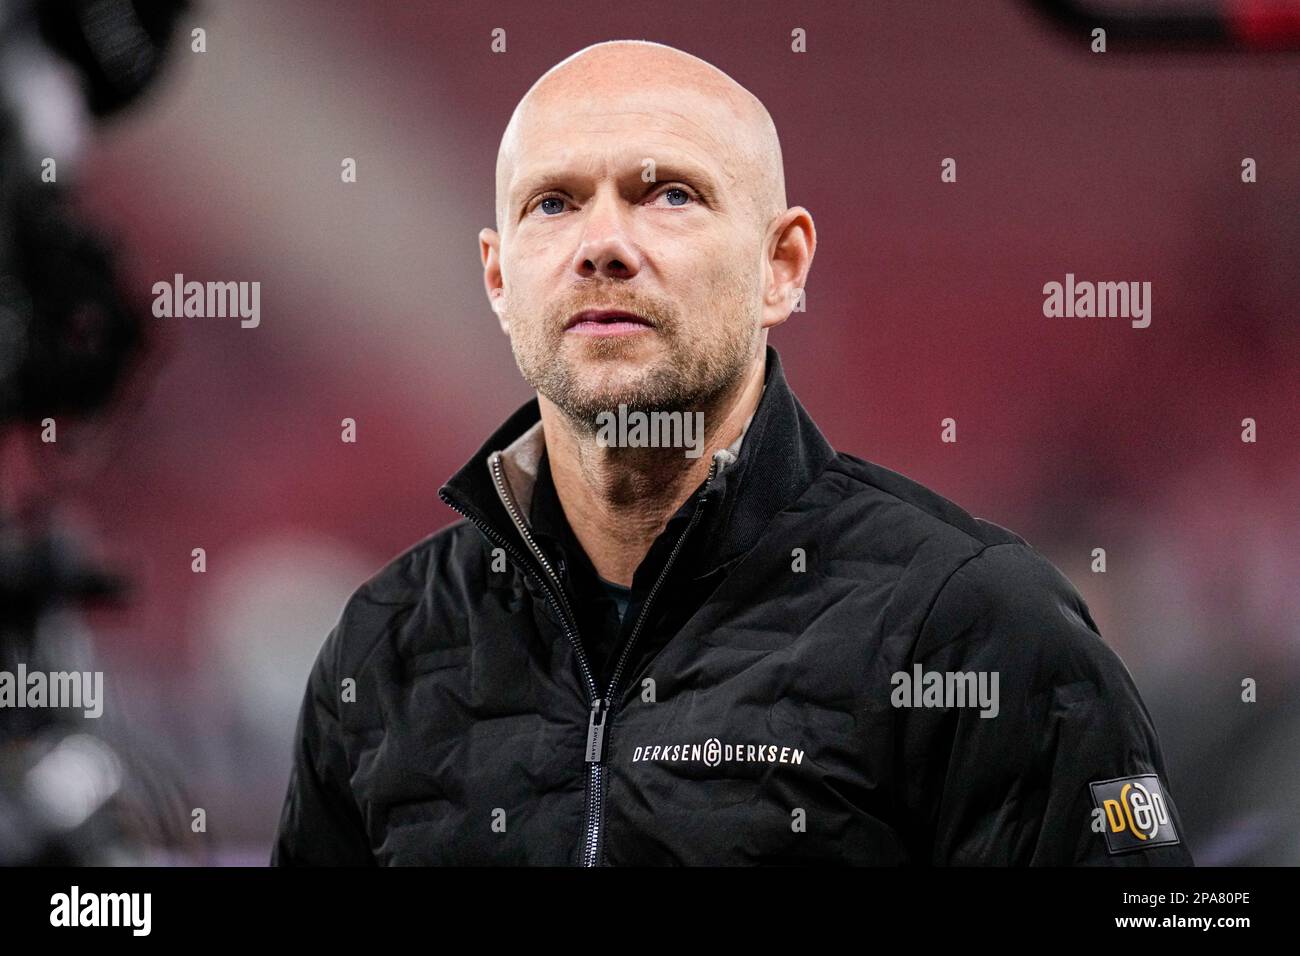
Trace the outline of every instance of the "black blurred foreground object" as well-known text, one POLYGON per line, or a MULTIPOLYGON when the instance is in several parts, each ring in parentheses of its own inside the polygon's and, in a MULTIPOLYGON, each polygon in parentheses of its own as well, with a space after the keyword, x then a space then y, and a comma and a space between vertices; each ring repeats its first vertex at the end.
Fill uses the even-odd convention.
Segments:
POLYGON ((1110 52, 1148 52, 1161 49, 1247 52, 1300 50, 1300 0, 1029 0, 1062 30, 1076 37, 1089 37, 1093 29, 1105 29, 1110 52))
MULTIPOLYGON (((45 419, 90 418, 106 408, 145 346, 143 314, 119 295, 107 243, 79 222, 62 185, 76 167, 78 144, 89 123, 131 103, 155 80, 182 1, 48 0, 0 5, 0 453, 31 442, 45 419), (42 176, 47 158, 56 162, 54 182, 42 176)), ((145 761, 121 728, 71 707, 0 707, 0 866, 154 863, 181 850, 189 833, 178 787, 145 761)), ((38 493, 27 503, 11 474, 0 488, 0 672, 93 673, 92 643, 76 609, 94 601, 121 598, 125 583, 87 560, 77 539, 51 531, 54 503, 38 493)), ((56 443, 40 455, 58 455, 56 443)))

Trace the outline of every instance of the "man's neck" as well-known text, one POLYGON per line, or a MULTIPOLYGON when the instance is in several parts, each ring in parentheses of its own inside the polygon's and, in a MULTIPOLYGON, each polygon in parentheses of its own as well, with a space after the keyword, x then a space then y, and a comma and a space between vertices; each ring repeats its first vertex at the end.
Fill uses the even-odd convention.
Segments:
POLYGON ((669 520, 708 475, 714 451, 733 445, 757 407, 765 379, 765 349, 760 349, 756 360, 732 389, 720 396, 712 408, 692 409, 704 413, 702 452, 698 457, 686 457, 683 449, 602 447, 593 435, 581 432, 546 397, 538 396, 553 482, 568 522, 601 578, 630 587, 635 571, 669 520))

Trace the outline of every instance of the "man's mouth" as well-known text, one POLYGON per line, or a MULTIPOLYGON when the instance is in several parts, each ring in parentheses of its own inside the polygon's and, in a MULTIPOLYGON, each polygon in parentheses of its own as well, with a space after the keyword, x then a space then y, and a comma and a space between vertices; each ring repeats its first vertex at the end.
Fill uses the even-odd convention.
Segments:
POLYGON ((653 326, 650 321, 634 313, 620 310, 586 310, 571 316, 565 328, 566 332, 588 335, 604 336, 628 334, 651 330, 653 326))

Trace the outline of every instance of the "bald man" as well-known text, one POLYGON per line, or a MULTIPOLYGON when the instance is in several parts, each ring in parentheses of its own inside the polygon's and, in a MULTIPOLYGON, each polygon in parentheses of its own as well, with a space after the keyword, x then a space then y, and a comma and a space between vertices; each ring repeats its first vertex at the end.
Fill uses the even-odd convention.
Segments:
POLYGON ((547 71, 520 101, 503 134, 496 167, 496 226, 478 234, 487 299, 536 398, 517 410, 439 491, 462 519, 405 550, 355 592, 318 654, 301 707, 292 773, 271 862, 278 864, 619 865, 674 864, 1191 864, 1155 729, 1125 666, 1103 641, 1078 591, 1023 539, 894 472, 832 448, 789 388, 767 332, 788 318, 808 277, 817 240, 809 211, 786 206, 781 149, 771 116, 755 97, 709 63, 661 44, 622 40, 587 47, 547 71))

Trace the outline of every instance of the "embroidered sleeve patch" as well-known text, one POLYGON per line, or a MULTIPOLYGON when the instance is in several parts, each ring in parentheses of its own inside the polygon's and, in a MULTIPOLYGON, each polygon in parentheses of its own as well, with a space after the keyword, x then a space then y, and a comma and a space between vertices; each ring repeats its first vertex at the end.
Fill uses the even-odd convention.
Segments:
POLYGON ((1167 803, 1155 774, 1117 778, 1089 784, 1094 806, 1104 812, 1105 824, 1104 830, 1108 851, 1113 854, 1157 846, 1176 844, 1180 842, 1168 810, 1167 803))

